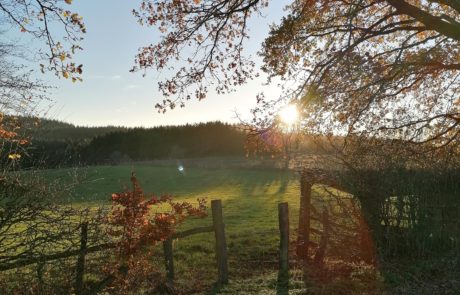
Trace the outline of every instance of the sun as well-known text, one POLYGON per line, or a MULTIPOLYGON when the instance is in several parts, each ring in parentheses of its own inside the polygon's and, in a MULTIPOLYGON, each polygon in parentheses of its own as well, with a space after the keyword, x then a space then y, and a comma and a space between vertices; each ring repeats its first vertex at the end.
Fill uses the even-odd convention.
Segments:
POLYGON ((299 114, 296 105, 289 104, 291 105, 287 105, 280 110, 278 114, 280 119, 283 123, 287 125, 291 125, 295 124, 298 120, 299 114))

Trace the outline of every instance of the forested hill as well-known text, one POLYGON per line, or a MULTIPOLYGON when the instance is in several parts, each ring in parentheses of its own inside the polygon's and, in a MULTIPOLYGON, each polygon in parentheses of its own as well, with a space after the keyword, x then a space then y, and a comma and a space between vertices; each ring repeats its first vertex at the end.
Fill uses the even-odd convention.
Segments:
POLYGON ((31 143, 27 149, 28 156, 22 160, 24 166, 39 165, 46 167, 50 167, 93 164, 113 164, 130 161, 142 161, 160 159, 174 159, 211 156, 244 156, 244 148, 245 134, 233 125, 220 122, 213 122, 179 126, 166 126, 150 128, 102 127, 81 127, 70 124, 52 120, 42 120, 31 134, 31 143))
POLYGON ((102 136, 95 137, 90 144, 85 147, 82 153, 83 158, 92 163, 97 163, 102 161, 133 160, 137 161, 142 160, 173 158, 183 158, 213 156, 244 155, 244 141, 245 137, 243 133, 233 126, 218 122, 207 123, 194 125, 159 127, 146 129, 142 128, 138 128, 108 133, 102 136))
POLYGON ((64 142, 69 141, 84 140, 88 141, 97 136, 103 135, 111 132, 125 130, 129 129, 125 127, 108 126, 98 127, 92 127, 76 126, 72 124, 56 120, 43 118, 39 119, 24 117, 18 118, 26 133, 31 136, 34 141, 44 141, 51 142, 49 141, 64 142))

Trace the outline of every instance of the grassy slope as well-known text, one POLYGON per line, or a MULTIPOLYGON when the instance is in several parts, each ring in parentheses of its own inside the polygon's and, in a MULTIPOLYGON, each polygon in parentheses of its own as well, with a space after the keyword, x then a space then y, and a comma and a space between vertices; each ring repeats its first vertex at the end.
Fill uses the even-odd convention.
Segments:
MULTIPOLYGON (((157 167, 149 165, 133 166, 103 166, 77 169, 46 170, 43 175, 60 183, 71 183, 75 177, 84 179, 82 184, 76 185, 68 196, 68 201, 83 206, 101 204, 110 204, 110 193, 123 190, 123 186, 129 185, 130 172, 134 169, 145 191, 149 192, 173 194, 177 200, 193 201, 200 197, 222 200, 226 226, 230 271, 230 285, 222 289, 222 294, 276 294, 276 279, 278 240, 278 227, 277 204, 281 202, 289 202, 291 226, 291 242, 295 240, 299 201, 299 190, 298 177, 292 172, 277 170, 222 169, 186 168, 185 174, 180 174, 176 167, 169 166, 157 167)), ((213 233, 192 236, 174 242, 174 252, 177 284, 189 294, 193 293, 202 294, 204 290, 210 290, 217 276, 215 265, 213 233)), ((412 262, 402 264, 415 266, 412 270, 397 264, 393 271, 385 269, 386 285, 396 293, 413 294, 442 294, 445 293, 427 291, 445 286, 448 294, 457 294, 451 282, 457 282, 455 274, 449 275, 444 274, 439 278, 433 275, 432 270, 443 267, 444 260, 439 259, 423 268, 412 262), (426 283, 432 281, 430 286, 420 285, 421 278, 426 283), (414 282, 420 287, 413 287, 414 282)), ((372 271, 365 271, 359 266, 349 275, 332 277, 329 283, 310 287, 310 294, 379 294, 382 279, 377 273, 377 278, 371 275, 372 271)), ((304 294, 306 291, 301 280, 301 271, 294 269, 291 272, 291 287, 290 294, 304 294)), ((211 224, 210 216, 204 219, 188 220, 182 228, 189 228, 211 224)), ((159 269, 163 269, 162 247, 157 247, 158 252, 155 259, 159 269)), ((315 187, 312 197, 314 202, 322 196, 320 189, 315 187)), ((445 269, 453 269, 451 265, 445 269)))
MULTIPOLYGON (((130 172, 134 169, 145 192, 166 193, 174 194, 176 200, 186 200, 194 202, 198 197, 205 197, 209 202, 213 199, 222 199, 229 254, 230 278, 245 278, 276 270, 277 265, 278 237, 278 227, 277 204, 281 202, 290 202, 292 233, 297 219, 299 196, 299 186, 297 177, 293 172, 276 170, 218 169, 210 169, 194 168, 186 169, 184 174, 179 173, 176 167, 157 167, 142 165, 137 167, 127 166, 103 166, 78 169, 45 170, 45 176, 63 183, 71 183, 76 175, 84 179, 82 184, 75 186, 69 196, 69 201, 82 205, 109 204, 110 194, 122 190, 129 182, 130 172)), ((197 235, 176 241, 174 245, 178 283, 188 289, 192 288, 198 291, 209 288, 217 276, 214 257, 214 238, 212 233, 197 235)), ((182 227, 187 228, 211 224, 210 216, 204 219, 190 220, 182 227)), ((159 265, 163 267, 161 255, 156 258, 159 265)))
MULTIPOLYGON (((144 190, 148 192, 173 194, 176 200, 186 200, 194 203, 197 198, 207 198, 209 204, 211 199, 222 199, 228 246, 230 285, 221 290, 222 294, 276 294, 276 273, 278 266, 278 251, 279 239, 277 205, 281 202, 289 202, 291 234, 291 246, 294 246, 298 216, 300 187, 297 175, 291 171, 268 169, 233 169, 186 168, 184 175, 174 166, 157 166, 145 165, 103 166, 75 169, 45 170, 44 175, 61 183, 72 183, 76 177, 84 182, 76 185, 68 195, 68 201, 83 206, 92 206, 100 204, 110 204, 110 193, 121 191, 129 184, 129 177, 134 170, 144 190)), ((177 285, 188 293, 202 294, 204 290, 211 290, 217 276, 214 252, 214 235, 210 233, 197 235, 174 241, 174 251, 177 285)), ((380 283, 373 278, 369 280, 348 276, 333 280, 333 284, 311 286, 310 291, 316 290, 311 294, 361 294, 375 288, 380 283)), ((290 294, 302 294, 306 291, 302 279, 301 270, 291 269, 290 294)), ((208 218, 187 220, 179 230, 212 224, 209 215, 208 218)), ((155 259, 159 269, 163 269, 162 247, 158 247, 155 259)), ((324 196, 320 188, 314 187, 312 197, 314 203, 324 196)))

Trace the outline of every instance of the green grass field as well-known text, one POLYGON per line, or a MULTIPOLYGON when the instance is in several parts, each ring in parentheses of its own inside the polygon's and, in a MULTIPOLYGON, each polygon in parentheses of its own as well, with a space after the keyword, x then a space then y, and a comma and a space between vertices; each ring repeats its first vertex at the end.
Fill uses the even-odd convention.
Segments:
MULTIPOLYGON (((134 171, 144 191, 159 194, 167 193, 173 195, 175 200, 184 200, 194 203, 197 198, 206 198, 209 206, 212 199, 222 199, 224 220, 228 247, 230 284, 220 290, 218 294, 276 294, 276 274, 278 266, 278 251, 279 239, 277 205, 281 202, 289 202, 291 237, 291 251, 294 252, 298 215, 300 190, 298 175, 291 171, 271 169, 223 168, 188 168, 182 173, 174 166, 158 166, 143 164, 137 165, 103 166, 69 169, 43 170, 38 173, 46 179, 67 188, 63 194, 65 202, 82 207, 93 207, 111 204, 111 194, 129 189, 131 172, 134 171)), ((379 270, 353 262, 341 261, 334 257, 326 262, 328 270, 320 281, 310 282, 308 288, 302 280, 302 272, 293 265, 290 274, 290 294, 379 294, 383 289, 407 290, 408 288, 416 293, 422 289, 411 286, 426 272, 420 273, 419 263, 407 263, 388 270, 388 265, 379 270), (406 271, 395 272, 391 269, 407 270, 411 274, 408 280, 406 271), (415 265, 411 271, 406 265, 415 265)), ((213 284, 217 277, 214 249, 215 245, 213 233, 204 233, 174 241, 174 252, 176 279, 176 286, 186 294, 213 294, 213 284)), ((187 219, 178 230, 211 225, 211 215, 202 219, 187 219)), ((321 186, 313 186, 312 202, 321 209, 321 203, 327 196, 321 186)), ((153 260, 164 274, 164 263, 161 245, 156 245, 153 260)), ((334 251, 345 252, 350 251, 349 245, 337 245, 334 251)), ((443 280, 451 275, 433 278, 432 286, 438 286, 437 280, 443 280)), ((435 268, 445 260, 440 259, 430 264, 435 268)), ((321 270, 312 269, 313 275, 320 274, 321 270)), ((313 241, 319 237, 313 236, 313 241)))
MULTIPOLYGON (((218 294, 277 294, 277 279, 279 238, 277 205, 281 202, 288 202, 290 211, 291 245, 292 261, 295 261, 294 252, 298 217, 300 188, 298 175, 292 171, 271 169, 239 168, 208 168, 186 167, 182 174, 176 166, 155 166, 151 164, 138 164, 140 165, 101 166, 72 169, 43 170, 35 173, 68 189, 63 192, 64 202, 80 207, 93 207, 111 204, 111 194, 129 189, 131 172, 134 171, 145 192, 152 192, 158 195, 165 193, 173 195, 175 200, 185 200, 195 204, 197 198, 206 198, 209 207, 212 199, 222 200, 228 250, 230 284, 221 289, 218 294)), ((311 269, 310 280, 306 287, 300 267, 291 262, 290 294, 379 294, 388 288, 398 290, 409 288, 417 294, 417 289, 412 286, 425 272, 421 273, 419 265, 412 262, 388 268, 388 263, 378 270, 355 261, 340 258, 340 253, 347 255, 354 252, 352 245, 336 244, 329 244, 325 270, 311 269), (408 270, 411 274, 408 280, 405 271, 394 272, 394 269, 408 270), (406 265, 416 265, 411 271, 406 265)), ((204 233, 173 241, 176 278, 176 286, 186 294, 214 294, 213 285, 217 278, 214 233, 204 233)), ((187 219, 178 229, 179 231, 200 226, 212 225, 210 213, 208 217, 187 219)), ((317 209, 323 206, 322 200, 327 199, 327 194, 321 186, 313 186, 312 201, 317 209)), ((162 245, 156 245, 153 260, 159 270, 165 275, 162 245)), ((433 278, 432 286, 437 286, 439 280, 452 276, 445 275, 441 278, 433 278)), ((312 220, 312 226, 320 230, 322 226, 312 220)), ((349 221, 345 215, 339 223, 343 225, 349 221)), ((317 243, 319 238, 317 234, 313 234, 312 239, 317 243)), ((429 264, 435 268, 443 261, 429 264)), ((88 281, 99 278, 86 277, 88 281)))
MULTIPOLYGON (((182 173, 175 167, 158 167, 146 165, 137 166, 103 166, 73 169, 46 170, 42 172, 45 177, 63 184, 67 184, 73 188, 66 194, 66 201, 83 206, 94 206, 102 204, 110 204, 111 193, 122 191, 129 186, 131 171, 135 172, 144 191, 158 194, 169 193, 177 200, 186 200, 193 203, 198 198, 206 198, 209 206, 212 199, 222 199, 228 247, 230 278, 235 280, 253 277, 258 277, 256 285, 270 290, 277 285, 270 281, 260 281, 261 274, 272 273, 267 277, 271 278, 277 267, 277 254, 279 242, 277 206, 278 202, 289 202, 292 233, 294 233, 298 212, 300 190, 297 176, 291 171, 263 169, 218 169, 188 168, 182 173), (82 182, 73 186, 69 184, 82 182)), ((212 233, 195 235, 174 242, 174 252, 177 282, 190 292, 194 290, 198 292, 210 289, 217 276, 214 253, 214 237, 212 233)), ((211 224, 211 216, 201 219, 188 220, 182 225, 182 229, 211 224)), ((158 265, 164 267, 159 246, 158 265)))
POLYGON ((85 168, 73 169, 45 170, 44 175, 48 178, 70 184, 77 176, 81 183, 74 185, 68 196, 70 202, 109 202, 111 193, 120 191, 130 184, 131 170, 135 172, 144 190, 158 194, 169 193, 180 199, 195 199, 199 197, 205 197, 211 199, 221 199, 225 201, 237 200, 241 201, 248 200, 248 197, 253 197, 255 202, 259 197, 269 197, 275 204, 279 201, 287 200, 291 197, 298 196, 298 188, 297 177, 290 171, 274 170, 220 169, 188 168, 181 174, 176 167, 157 167, 145 165, 138 166, 101 166, 85 168))
MULTIPOLYGON (((276 274, 278 266, 279 233, 278 226, 278 202, 289 202, 292 252, 294 250, 298 217, 300 189, 298 175, 291 171, 271 169, 221 168, 187 168, 181 173, 176 166, 156 166, 143 164, 135 166, 102 166, 72 169, 43 170, 40 175, 70 189, 64 193, 65 201, 77 206, 90 207, 110 204, 110 198, 112 193, 129 189, 131 172, 134 171, 144 191, 159 194, 168 193, 173 195, 175 200, 184 200, 195 203, 197 198, 206 198, 209 207, 211 199, 222 199, 224 220, 228 247, 230 284, 221 290, 221 294, 276 294, 276 274)), ((204 233, 174 241, 174 252, 176 279, 176 285, 188 294, 201 294, 212 290, 217 274, 214 250, 215 244, 213 233, 204 233)), ((350 290, 357 294, 367 291, 370 285, 374 289, 375 280, 364 283, 359 279, 348 277, 329 286, 320 285, 319 293, 329 287, 350 290)), ((305 292, 305 286, 302 282, 302 271, 291 268, 290 295, 305 292)), ((201 219, 189 219, 179 227, 179 231, 185 229, 212 224, 211 216, 201 219)), ((160 270, 164 270, 162 247, 158 244, 154 259, 160 270)), ((312 193, 313 203, 323 198, 324 194, 320 187, 315 186, 312 193)))

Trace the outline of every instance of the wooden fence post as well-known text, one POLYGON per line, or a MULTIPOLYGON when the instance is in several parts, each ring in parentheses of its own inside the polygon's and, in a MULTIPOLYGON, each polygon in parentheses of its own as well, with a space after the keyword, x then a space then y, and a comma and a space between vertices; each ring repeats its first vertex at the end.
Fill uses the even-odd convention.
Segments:
POLYGON ((289 218, 288 203, 279 203, 278 206, 279 222, 280 238, 279 261, 278 286, 278 294, 287 294, 288 290, 289 280, 289 218))
POLYGON ((83 293, 83 280, 85 264, 85 257, 87 253, 87 244, 88 228, 88 224, 89 223, 85 222, 81 224, 81 234, 80 247, 80 251, 77 262, 76 268, 75 295, 79 295, 83 293))
POLYGON ((364 217, 364 216, 360 215, 359 218, 359 226, 360 242, 361 254, 363 261, 369 264, 373 264, 375 263, 375 259, 374 246, 372 238, 371 233, 364 217))
POLYGON ((167 275, 168 280, 171 282, 174 280, 174 275, 175 277, 174 270, 173 251, 173 245, 172 240, 173 239, 169 238, 167 240, 163 241, 163 248, 164 252, 165 264, 167 275))
POLYGON ((329 229, 330 227, 329 222, 328 209, 324 206, 322 217, 323 230, 320 241, 318 249, 315 255, 314 262, 320 266, 323 262, 326 250, 327 244, 329 237, 329 229))
POLYGON ((299 220, 298 235, 296 252, 298 257, 306 261, 308 257, 309 238, 310 226, 310 217, 311 195, 311 190, 312 186, 311 182, 307 180, 307 175, 304 173, 302 173, 301 178, 301 193, 299 213, 299 220))
POLYGON ((221 200, 212 200, 211 202, 212 216, 216 242, 216 255, 218 270, 218 283, 223 284, 228 284, 228 270, 227 249, 223 219, 222 206, 221 200))

